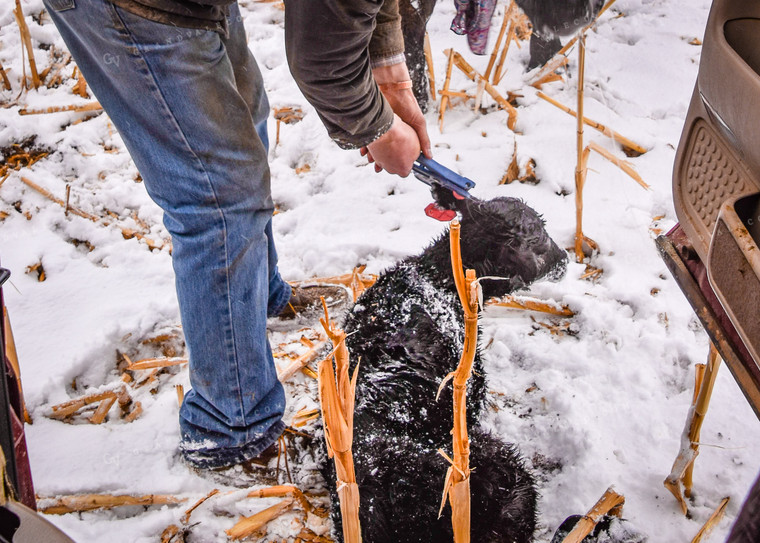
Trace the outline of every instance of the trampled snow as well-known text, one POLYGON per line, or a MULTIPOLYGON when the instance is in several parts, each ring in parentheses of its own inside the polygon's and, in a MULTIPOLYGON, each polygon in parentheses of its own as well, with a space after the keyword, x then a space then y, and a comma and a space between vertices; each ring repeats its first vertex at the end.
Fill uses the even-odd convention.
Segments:
MULTIPOLYGON (((731 497, 725 517, 707 540, 723 541, 760 466, 755 448, 760 444, 760 425, 725 366, 721 367, 701 436, 688 519, 662 484, 674 460, 693 392, 694 364, 706 361, 709 339, 658 254, 653 239, 676 223, 671 196, 671 167, 697 71, 708 0, 619 0, 587 35, 585 114, 649 149, 642 157, 626 158, 617 144, 589 127, 584 135, 631 164, 652 189, 645 190, 603 157, 592 153, 584 195, 584 232, 601 246, 591 264, 604 272, 595 282, 582 279, 586 265, 572 263, 561 283, 539 282, 522 294, 566 304, 577 314, 567 319, 492 307, 483 312, 483 345, 492 404, 481 424, 518 445, 539 478, 541 498, 537 541, 546 543, 565 516, 585 513, 610 485, 626 497, 624 516, 652 542, 690 541, 725 496, 731 497)), ((150 201, 121 140, 105 115, 71 113, 19 116, 19 109, 86 103, 72 92, 71 63, 59 88, 21 92, 22 52, 10 1, 0 7, 0 60, 14 87, 0 93, 0 149, 31 139, 53 152, 29 168, 14 172, 0 185, 0 259, 14 274, 4 290, 18 349, 27 404, 35 423, 26 429, 36 492, 45 497, 76 493, 173 494, 193 502, 220 485, 189 471, 178 459, 177 385, 189 386, 186 369, 179 367, 134 393, 144 413, 130 424, 113 414, 105 424, 67 424, 47 417, 53 405, 118 382, 117 352, 146 357, 161 354, 150 338, 171 337, 161 346, 181 350, 181 335, 169 249, 150 250, 145 241, 124 238, 118 225, 140 230, 157 243, 168 241, 159 209, 150 201), (102 218, 113 212, 108 227, 68 213, 21 182, 23 176, 62 199, 69 184, 71 205, 102 218), (45 282, 29 269, 40 262, 45 270, 45 282)), ((241 7, 251 47, 261 67, 272 107, 298 106, 306 113, 301 123, 280 126, 280 143, 270 150, 273 195, 279 211, 274 220, 281 270, 288 281, 339 275, 365 263, 367 273, 378 273, 405 256, 420 252, 445 227, 422 213, 430 198, 426 185, 375 171, 358 153, 335 146, 288 73, 284 50, 283 14, 274 3, 245 1, 241 7)), ((506 113, 492 107, 484 114, 461 102, 448 109, 440 132, 435 104, 426 115, 436 160, 478 182, 473 194, 481 199, 505 195, 520 197, 545 216, 548 230, 560 246, 572 247, 575 228, 575 119, 538 97, 525 72, 529 50, 512 45, 499 91, 520 94, 516 132, 507 129, 506 113), (535 159, 538 184, 499 185, 516 149, 519 164, 535 159)), ((178 522, 187 506, 119 509, 48 517, 79 542, 156 542, 166 526, 178 522)), ((278 499, 245 500, 237 490, 193 514, 190 541, 223 541, 236 516, 272 506, 278 499)), ((470 54, 465 39, 448 31, 454 3, 440 2, 429 25, 438 89, 443 85, 447 48, 453 47, 482 73, 489 59, 470 54)), ((51 46, 65 48, 39 0, 22 2, 40 70, 50 65, 51 46)), ((578 49, 572 50, 565 80, 545 85, 542 92, 575 109, 578 49)), ((300 373, 289 386, 288 418, 300 409, 317 407, 313 381, 300 373)), ((271 525, 267 536, 279 540, 297 535, 298 514, 290 513, 271 525)), ((291 341, 294 331, 273 320, 272 344, 291 341)), ((451 89, 474 91, 476 86, 455 69, 451 89)), ((492 43, 507 5, 500 2, 493 20, 492 43)), ((326 534, 327 522, 310 517, 310 528, 326 534)), ((485 95, 485 108, 495 104, 485 95)))

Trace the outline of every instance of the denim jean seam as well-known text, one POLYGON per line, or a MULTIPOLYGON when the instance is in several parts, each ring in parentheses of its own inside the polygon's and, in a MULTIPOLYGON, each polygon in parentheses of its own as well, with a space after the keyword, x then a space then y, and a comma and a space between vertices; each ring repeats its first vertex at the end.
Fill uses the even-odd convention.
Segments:
POLYGON ((142 49, 119 12, 118 6, 112 5, 113 11, 119 19, 122 28, 129 38, 136 53, 132 53, 138 58, 147 71, 147 75, 151 81, 153 89, 157 94, 171 121, 182 138, 182 143, 199 166, 214 197, 214 204, 220 217, 224 244, 224 257, 223 261, 225 272, 225 284, 227 300, 225 332, 227 346, 232 342, 232 349, 227 348, 227 355, 231 352, 235 369, 235 377, 237 386, 235 392, 238 402, 238 406, 243 426, 247 426, 241 385, 238 354, 235 345, 234 329, 232 325, 232 297, 229 273, 230 264, 229 259, 228 236, 226 220, 219 204, 218 196, 210 179, 210 175, 203 162, 189 143, 185 134, 168 104, 147 59, 142 49))

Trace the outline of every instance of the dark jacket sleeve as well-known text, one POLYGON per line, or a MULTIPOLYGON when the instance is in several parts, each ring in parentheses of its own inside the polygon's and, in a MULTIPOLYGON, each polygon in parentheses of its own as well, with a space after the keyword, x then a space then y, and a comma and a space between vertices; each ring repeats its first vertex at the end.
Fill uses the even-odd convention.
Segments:
POLYGON ((385 0, 376 17, 376 27, 373 33, 369 46, 370 57, 373 59, 386 58, 404 53, 404 41, 399 10, 399 0, 385 0))
MULTIPOLYGON (((377 19, 383 5, 383 0, 285 0, 285 29, 286 51, 291 73, 304 95, 317 111, 332 138, 343 148, 357 148, 368 144, 389 130, 393 120, 393 111, 380 92, 372 77, 369 48, 376 26, 377 19)), ((392 4, 396 5, 396 19, 398 15, 397 0, 387 0, 391 6, 390 13, 384 11, 380 18, 388 38, 379 37, 372 47, 379 55, 386 49, 394 49, 387 40, 394 39, 393 25, 398 24, 400 36, 400 20, 394 20, 392 4)))

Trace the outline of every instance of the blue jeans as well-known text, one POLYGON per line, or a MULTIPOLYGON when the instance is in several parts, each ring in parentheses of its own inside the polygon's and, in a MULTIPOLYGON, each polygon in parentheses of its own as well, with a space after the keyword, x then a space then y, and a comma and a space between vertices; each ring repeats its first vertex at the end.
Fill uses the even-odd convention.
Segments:
POLYGON ((181 452, 187 461, 200 468, 222 467, 251 459, 273 443, 283 430, 284 391, 277 377, 266 329, 267 315, 276 315, 288 302, 291 290, 278 273, 271 223, 273 210, 267 154, 266 120, 270 111, 260 71, 247 46, 243 24, 236 3, 228 10, 229 35, 156 23, 130 13, 104 0, 43 0, 77 64, 122 137, 143 178, 150 197, 164 210, 164 224, 172 236, 174 268, 181 318, 189 353, 191 385, 180 410, 181 452))

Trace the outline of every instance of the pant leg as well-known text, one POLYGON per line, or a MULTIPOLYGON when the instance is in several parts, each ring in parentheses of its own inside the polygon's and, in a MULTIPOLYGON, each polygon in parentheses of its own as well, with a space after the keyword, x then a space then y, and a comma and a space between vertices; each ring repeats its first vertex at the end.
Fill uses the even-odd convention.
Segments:
MULTIPOLYGON (((256 455, 274 441, 283 428, 284 393, 277 377, 266 333, 266 315, 276 264, 270 254, 274 250, 271 234, 272 205, 266 149, 253 121, 268 109, 258 68, 247 76, 251 79, 239 87, 235 72, 245 49, 247 66, 255 65, 245 43, 245 36, 236 6, 231 11, 229 39, 211 31, 181 28, 148 21, 101 0, 72 0, 44 0, 54 20, 85 77, 122 136, 153 200, 164 210, 164 223, 172 236, 174 269, 182 322, 190 357, 191 389, 179 413, 184 457, 200 466, 228 465, 256 455), (235 66, 228 52, 234 50, 235 66)), ((284 288, 278 274, 274 286, 284 288)))
MULTIPOLYGON (((228 39, 223 39, 232 65, 238 91, 245 101, 251 114, 256 130, 266 150, 268 150, 267 120, 269 116, 269 103, 260 83, 262 79, 258 66, 246 43, 242 20, 237 5, 233 4, 231 8, 229 29, 231 34, 228 39)), ((274 242, 271 219, 265 230, 268 242, 269 286, 268 317, 277 316, 287 304, 290 298, 291 290, 290 286, 281 279, 277 266, 277 255, 274 242)))

